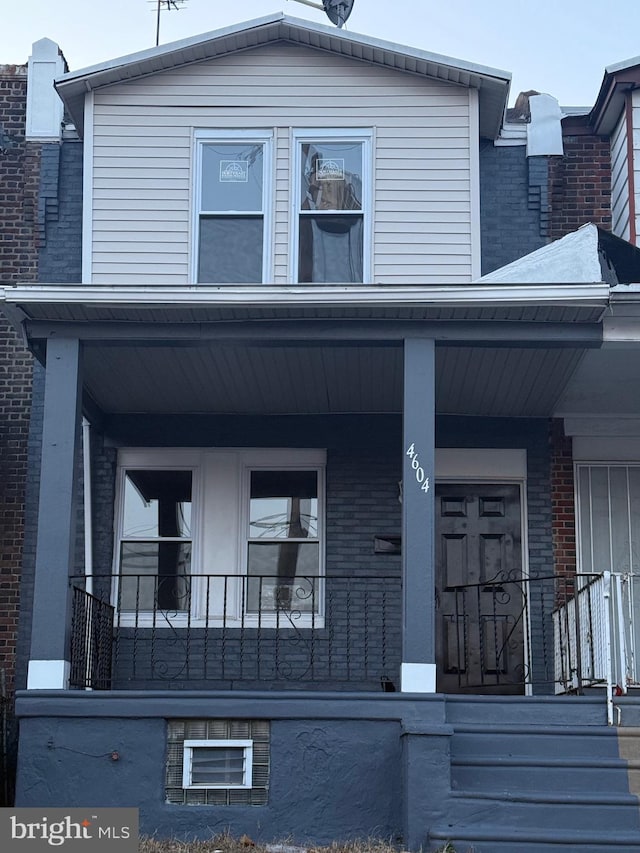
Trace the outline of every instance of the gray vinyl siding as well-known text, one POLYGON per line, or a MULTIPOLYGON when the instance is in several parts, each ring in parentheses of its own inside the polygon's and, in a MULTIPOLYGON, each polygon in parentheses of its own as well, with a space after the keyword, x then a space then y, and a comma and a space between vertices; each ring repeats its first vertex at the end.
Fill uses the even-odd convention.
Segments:
POLYGON ((626 122, 626 115, 624 111, 611 138, 612 197, 612 229, 614 234, 628 241, 630 234, 629 174, 626 122))
POLYGON ((92 269, 94 283, 188 283, 190 261, 192 141, 196 128, 273 130, 273 282, 281 284, 289 282, 291 135, 292 128, 373 128, 373 281, 385 284, 457 283, 472 280, 472 189, 470 137, 474 109, 467 89, 430 81, 288 44, 265 47, 96 91, 94 101, 92 269))

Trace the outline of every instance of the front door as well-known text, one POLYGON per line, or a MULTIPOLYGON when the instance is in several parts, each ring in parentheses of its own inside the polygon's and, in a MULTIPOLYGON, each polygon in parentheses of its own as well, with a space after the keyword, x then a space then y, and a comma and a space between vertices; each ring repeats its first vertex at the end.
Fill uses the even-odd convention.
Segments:
POLYGON ((436 489, 436 631, 437 687, 438 692, 517 694, 524 692, 524 626, 526 614, 521 584, 522 566, 520 486, 511 484, 437 484, 436 489))

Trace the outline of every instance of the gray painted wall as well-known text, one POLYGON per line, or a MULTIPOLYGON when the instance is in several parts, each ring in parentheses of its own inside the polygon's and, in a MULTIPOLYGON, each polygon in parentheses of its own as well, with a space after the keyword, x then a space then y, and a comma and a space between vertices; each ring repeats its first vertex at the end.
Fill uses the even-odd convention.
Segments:
POLYGON ((623 731, 607 726, 604 697, 445 697, 440 695, 289 693, 70 693, 19 694, 17 708, 21 730, 17 806, 125 806, 141 808, 141 832, 166 837, 206 839, 229 829, 236 837, 245 833, 257 840, 321 844, 349 838, 378 838, 402 844, 402 849, 437 850, 450 839, 461 852, 471 847, 479 853, 573 849, 598 851, 609 848, 628 853, 640 846, 640 815, 637 798, 629 793, 628 762, 620 757, 619 738, 623 731), (266 806, 171 805, 165 802, 166 719, 269 719, 271 731, 269 794, 266 806))
POLYGON ((480 153, 481 266, 483 275, 501 267, 539 248, 547 242, 549 216, 548 187, 548 157, 526 157, 526 146, 495 146, 491 141, 481 141, 480 153))
POLYGON ((282 840, 290 837, 326 844, 337 838, 397 838, 401 833, 400 795, 401 791, 400 723, 392 720, 330 720, 318 718, 273 721, 271 725, 271 768, 268 806, 180 806, 164 802, 166 729, 165 719, 22 719, 21 728, 18 803, 22 806, 116 806, 125 804, 141 808, 141 833, 164 837, 207 838, 226 831, 265 840, 282 840), (119 761, 111 760, 112 751, 118 751, 119 761))
MULTIPOLYGON (((76 283, 81 281, 82 201, 82 142, 66 141, 59 145, 46 145, 42 147, 41 184, 38 205, 39 255, 38 276, 40 283, 76 283)), ((39 493, 42 429, 44 409, 44 368, 36 361, 34 367, 28 449, 28 468, 25 503, 25 526, 21 580, 19 626, 16 656, 16 684, 18 688, 25 687, 31 635, 31 614, 35 565, 35 550, 39 493)), ((82 529, 80 525, 77 549, 77 565, 81 566, 82 542, 82 529)))
MULTIPOLYGON (((179 418, 120 417, 108 421, 109 440, 93 435, 94 571, 110 575, 112 568, 116 449, 110 445, 114 439, 126 446, 198 445, 206 443, 222 446, 314 446, 327 448, 327 577, 379 576, 380 580, 367 582, 367 592, 385 596, 387 611, 386 656, 383 660, 373 644, 334 653, 326 680, 317 671, 313 689, 350 689, 350 673, 368 674, 359 687, 378 691, 383 675, 398 685, 401 646, 399 589, 389 589, 384 576, 400 577, 400 555, 374 553, 374 535, 400 535, 401 509, 397 494, 402 462, 400 417, 384 416, 280 417, 267 419, 194 416, 187 420, 179 418)), ((529 546, 531 574, 545 575, 552 572, 551 515, 548 428, 547 421, 442 417, 437 420, 437 446, 526 448, 528 458, 529 546)), ((157 687, 221 689, 235 687, 298 687, 296 677, 285 680, 276 677, 275 650, 266 641, 260 648, 261 676, 246 675, 248 658, 258 657, 258 652, 234 651, 231 640, 226 643, 227 666, 224 673, 212 667, 199 683, 196 665, 189 682, 181 681, 185 654, 185 637, 179 632, 161 647, 156 631, 154 658, 167 676, 157 679, 150 668, 151 650, 139 631, 136 643, 137 672, 132 672, 132 644, 123 643, 118 661, 117 686, 132 688, 151 685, 154 679, 157 687)), ((336 590, 335 606, 324 640, 331 643, 330 629, 339 635, 344 614, 344 593, 336 590)), ((534 615, 534 635, 538 641, 550 643, 549 627, 534 615)), ((288 653, 296 653, 298 672, 304 673, 303 648, 294 649, 292 644, 288 653)), ((216 656, 215 638, 208 650, 209 667, 215 666, 216 656)), ((327 664, 326 648, 322 648, 322 665, 327 664)))

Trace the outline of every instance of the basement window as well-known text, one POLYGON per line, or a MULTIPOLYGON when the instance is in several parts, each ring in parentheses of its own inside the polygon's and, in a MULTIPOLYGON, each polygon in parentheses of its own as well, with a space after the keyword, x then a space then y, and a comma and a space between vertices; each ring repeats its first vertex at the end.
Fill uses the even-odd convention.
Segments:
POLYGON ((167 803, 179 805, 252 806, 267 805, 270 773, 270 723, 263 720, 213 719, 167 720, 167 753, 165 794, 167 803))
POLYGON ((253 740, 185 740, 183 760, 183 789, 237 788, 242 789, 252 788, 253 740))

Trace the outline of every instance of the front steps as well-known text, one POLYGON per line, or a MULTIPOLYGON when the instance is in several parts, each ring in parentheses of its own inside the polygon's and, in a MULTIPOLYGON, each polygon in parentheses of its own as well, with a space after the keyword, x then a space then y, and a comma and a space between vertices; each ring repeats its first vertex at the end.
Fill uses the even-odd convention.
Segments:
POLYGON ((606 706, 600 698, 573 697, 566 700, 554 697, 446 697, 446 722, 454 729, 450 740, 451 794, 443 820, 430 828, 429 850, 437 850, 449 841, 458 853, 500 853, 554 853, 558 851, 637 853, 640 849, 640 809, 636 792, 640 790, 640 728, 618 729, 606 726, 606 706))

